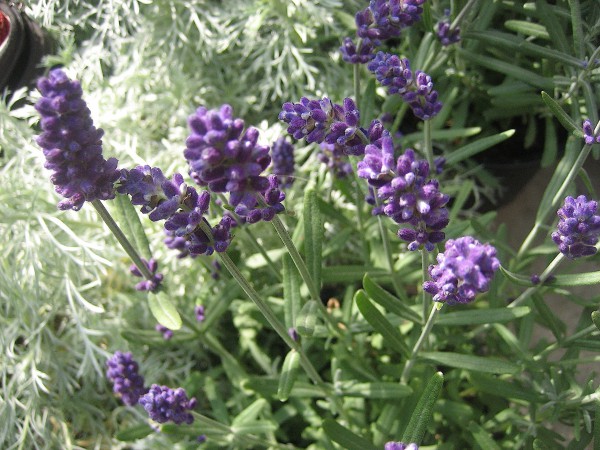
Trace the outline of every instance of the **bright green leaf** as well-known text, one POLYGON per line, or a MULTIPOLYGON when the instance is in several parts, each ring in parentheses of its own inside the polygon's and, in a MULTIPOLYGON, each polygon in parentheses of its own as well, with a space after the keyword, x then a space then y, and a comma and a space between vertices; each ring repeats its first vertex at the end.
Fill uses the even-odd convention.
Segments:
POLYGON ((111 202, 108 202, 111 214, 127 238, 136 250, 148 261, 151 257, 151 253, 148 240, 144 228, 141 223, 138 213, 127 195, 117 194, 111 202))
POLYGON ((377 450, 377 447, 363 437, 357 435, 332 419, 326 419, 323 423, 323 429, 330 439, 339 444, 344 450, 377 450))
POLYGON ((429 381, 426 387, 412 413, 411 418, 403 434, 402 442, 420 444, 432 416, 434 406, 442 388, 444 378, 442 372, 436 372, 429 381))
POLYGON ((453 165, 477 154, 509 138, 514 135, 515 131, 511 129, 495 135, 479 139, 476 141, 459 148, 453 151, 446 158, 448 165, 453 165))
POLYGON ((477 371, 486 373, 507 374, 512 374, 520 371, 520 366, 511 362, 488 357, 484 357, 448 352, 423 352, 418 356, 422 359, 428 360, 443 365, 461 369, 477 371))
POLYGON ((305 238, 305 248, 306 264, 317 289, 320 289, 321 283, 322 256, 323 221, 319 206, 318 197, 313 189, 306 191, 304 198, 304 210, 303 214, 305 238))
POLYGON ((148 297, 150 310, 158 323, 173 331, 179 330, 182 325, 182 320, 176 308, 168 297, 166 293, 162 292, 156 293, 149 293, 148 297))
POLYGON ((511 309, 503 308, 497 308, 481 310, 464 310, 440 315, 437 319, 436 324, 441 325, 453 326, 460 325, 475 325, 493 323, 502 323, 511 321, 529 314, 531 308, 527 307, 516 307, 511 309))
POLYGON ((299 373, 300 363, 300 358, 298 352, 292 349, 287 355, 284 361, 279 381, 277 396, 280 401, 285 401, 288 399, 299 373))
POLYGON ((418 313, 417 313, 409 307, 400 299, 396 297, 384 289, 378 284, 374 282, 367 273, 363 278, 363 288, 372 300, 383 306, 386 310, 412 322, 418 323, 422 322, 421 318, 418 313))

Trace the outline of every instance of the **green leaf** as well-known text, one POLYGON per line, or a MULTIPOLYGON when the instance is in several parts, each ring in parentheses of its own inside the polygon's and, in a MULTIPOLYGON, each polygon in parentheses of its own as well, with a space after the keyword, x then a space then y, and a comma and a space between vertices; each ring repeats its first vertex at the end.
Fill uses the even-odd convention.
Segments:
POLYGON ((545 285, 552 286, 568 287, 577 286, 582 286, 600 284, 600 270, 595 272, 591 272, 574 274, 557 275, 552 279, 545 282, 545 285))
POLYGON ((386 310, 412 322, 417 323, 421 323, 422 321, 420 316, 400 299, 396 297, 384 289, 379 285, 373 281, 369 275, 365 274, 363 278, 363 288, 370 298, 386 309, 386 310))
POLYGON ((542 99, 557 119, 565 128, 569 132, 580 138, 583 138, 582 126, 577 125, 573 119, 566 113, 559 103, 550 96, 546 92, 542 91, 541 93, 542 99))
POLYGON ((321 283, 322 253, 323 222, 319 205, 317 193, 313 189, 306 191, 304 198, 304 210, 303 214, 305 238, 305 248, 306 264, 310 274, 317 288, 320 289, 321 283))
POLYGON ((448 165, 453 165, 487 149, 509 138, 515 134, 515 130, 511 129, 498 134, 479 139, 476 141, 459 148, 453 151, 446 158, 448 165))
POLYGON ((412 390, 409 386, 397 383, 389 382, 372 382, 358 383, 354 381, 344 381, 336 385, 336 388, 341 392, 344 397, 361 397, 373 399, 396 399, 405 397, 411 394, 412 390))
POLYGON ((408 357, 410 352, 404 340, 404 338, 400 333, 397 328, 392 325, 387 319, 371 302, 363 290, 360 290, 356 292, 354 299, 359 310, 363 316, 374 329, 374 330, 382 335, 385 343, 406 357, 408 357))
POLYGON ((241 436, 251 434, 264 434, 271 433, 277 430, 278 426, 276 423, 270 421, 264 420, 258 420, 238 425, 232 425, 231 429, 234 435, 241 436))
POLYGON ((542 25, 527 21, 517 20, 507 20, 504 25, 509 29, 528 36, 536 37, 548 40, 551 39, 545 27, 542 25))
POLYGON ((357 435, 332 419, 326 419, 323 423, 323 429, 330 439, 339 444, 344 450, 377 450, 377 447, 363 437, 357 435))
POLYGON ((284 318, 285 324, 288 329, 295 325, 302 306, 302 299, 300 291, 301 282, 299 273, 289 254, 286 253, 283 257, 283 286, 284 308, 284 318))
POLYGON ((556 160, 558 152, 558 144, 556 135, 556 131, 555 127, 554 122, 551 117, 545 117, 545 127, 544 148, 542 156, 541 165, 542 169, 548 167, 554 164, 556 160))
POLYGON ((454 326, 459 325, 475 325, 493 323, 502 323, 511 321, 524 316, 530 313, 530 307, 516 307, 511 309, 503 308, 497 308, 482 310, 466 310, 444 314, 438 317, 436 323, 438 325, 454 326))
POLYGON ((233 419, 232 423, 232 427, 239 427, 246 424, 250 423, 254 423, 262 412, 268 405, 267 399, 259 398, 243 410, 233 419))
POLYGON ((468 430, 470 431, 472 436, 475 441, 482 449, 491 450, 501 450, 501 447, 498 446, 487 431, 477 424, 471 421, 468 426, 468 430))
POLYGON ((600 310, 599 310, 591 312, 591 316, 592 320, 595 326, 600 330, 600 310))
POLYGON ((336 266, 331 266, 323 268, 323 281, 326 283, 351 283, 360 281, 367 273, 371 278, 382 277, 389 278, 389 272, 383 269, 358 265, 340 265, 336 266))
POLYGON ((530 277, 517 274, 512 272, 500 265, 500 270, 505 277, 510 281, 515 284, 522 286, 527 286, 532 288, 533 284, 530 277))
POLYGON ((314 333, 319 312, 319 306, 315 300, 309 300, 302 308, 299 313, 296 320, 295 327, 300 336, 307 337, 312 337, 314 333))
POLYGON ((127 195, 117 194, 113 200, 109 204, 111 214, 127 238, 138 252, 148 261, 151 257, 151 253, 148 239, 137 212, 135 208, 132 204, 127 195))
POLYGON ((429 381, 415 408, 411 414, 411 418, 403 434, 402 442, 420 444, 422 440, 428 425, 431 419, 435 403, 442 389, 444 378, 442 372, 436 372, 429 381))
POLYGON ((543 397, 534 390, 520 386, 514 382, 510 382, 494 376, 476 372, 470 374, 470 381, 476 389, 500 397, 513 400, 520 400, 526 402, 537 403, 542 401, 543 397))
POLYGON ((300 358, 298 352, 292 349, 287 355, 284 361, 279 381, 277 396, 282 402, 287 400, 297 379, 300 366, 300 358))
POLYGON ((513 64, 494 58, 482 55, 479 53, 471 52, 467 50, 457 49, 457 52, 468 61, 494 71, 502 73, 506 75, 522 81, 532 86, 546 90, 551 90, 555 86, 552 78, 541 76, 534 72, 523 68, 517 65, 513 64))
MULTIPOLYGON (((256 392, 263 396, 276 396, 278 389, 278 379, 271 377, 252 377, 241 382, 242 388, 256 392)), ((295 398, 324 398, 325 395, 322 389, 314 385, 314 384, 301 381, 296 381, 289 396, 295 398)))
POLYGON ((418 356, 422 359, 428 360, 443 365, 456 368, 487 373, 504 374, 513 374, 517 372, 521 369, 519 365, 511 362, 488 357, 482 357, 449 352, 423 352, 418 356))
POLYGON ((182 325, 182 320, 176 308, 168 297, 166 293, 162 292, 156 293, 149 293, 148 298, 150 310, 158 323, 171 330, 175 331, 180 329, 182 325))
POLYGON ((115 438, 120 441, 125 442, 131 442, 136 440, 141 439, 155 432, 153 428, 146 424, 139 424, 119 431, 115 434, 115 438))

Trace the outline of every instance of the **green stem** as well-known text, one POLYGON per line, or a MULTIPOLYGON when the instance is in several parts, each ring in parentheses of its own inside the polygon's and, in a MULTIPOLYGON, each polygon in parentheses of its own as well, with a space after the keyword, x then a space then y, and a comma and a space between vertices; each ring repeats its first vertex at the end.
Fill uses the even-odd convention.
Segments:
POLYGON ((534 358, 535 361, 540 360, 551 352, 567 345, 571 342, 575 340, 586 336, 598 330, 595 325, 591 325, 577 332, 565 339, 561 342, 555 342, 547 347, 537 355, 534 358))
POLYGON ((540 283, 525 290, 516 300, 511 303, 508 307, 511 308, 518 306, 531 296, 534 293, 543 286, 544 283, 548 278, 565 258, 565 256, 560 252, 548 266, 540 276, 540 283))
POLYGON ((469 0, 468 2, 462 9, 453 21, 450 26, 450 31, 451 31, 458 27, 468 12, 478 1, 479 0, 469 0))
POLYGON ((129 241, 100 200, 93 200, 91 203, 114 236, 146 279, 152 281, 154 276, 143 261, 136 250, 129 241))
POLYGON ((225 435, 233 435, 236 442, 246 448, 254 448, 257 446, 268 448, 281 449, 293 449, 297 447, 289 445, 285 445, 264 440, 254 436, 245 434, 241 435, 235 434, 235 429, 215 420, 193 411, 191 412, 194 417, 194 423, 198 423, 225 435))
MULTIPOLYGON (((353 64, 353 82, 354 94, 355 100, 357 107, 360 107, 360 64, 353 64)), ((361 44, 362 43, 357 44, 360 46, 361 44)))
POLYGON ((317 304, 324 318, 329 324, 333 332, 339 335, 341 334, 336 322, 332 316, 328 312, 320 297, 320 293, 318 288, 312 278, 304 261, 298 251, 284 225, 276 214, 271 222, 277 233, 290 255, 309 291, 310 296, 317 304))
POLYGON ((401 377, 401 383, 406 384, 411 371, 416 361, 416 358, 421 348, 425 342, 435 322, 435 320, 439 311, 443 305, 443 303, 437 303, 433 305, 433 306, 430 314, 418 340, 412 350, 411 355, 404 368, 401 377))

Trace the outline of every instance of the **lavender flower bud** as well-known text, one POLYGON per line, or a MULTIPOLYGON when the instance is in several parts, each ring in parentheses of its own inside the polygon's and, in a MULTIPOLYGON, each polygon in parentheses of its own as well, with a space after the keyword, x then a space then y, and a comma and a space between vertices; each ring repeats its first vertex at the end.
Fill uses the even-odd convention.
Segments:
POLYGON ((51 180, 55 187, 55 191, 66 198, 57 205, 62 210, 71 209, 76 211, 80 209, 85 201, 106 200, 114 198, 114 182, 118 179, 117 160, 113 158, 105 160, 102 154, 102 142, 103 130, 94 127, 90 111, 82 97, 82 90, 79 81, 71 81, 61 69, 50 70, 48 77, 38 80, 38 88, 42 96, 35 106, 41 117, 42 134, 37 138, 37 143, 41 147, 46 158, 45 167, 52 171, 51 180))
POLYGON ((433 300, 451 305, 459 303, 469 303, 473 301, 478 293, 486 292, 493 277, 500 264, 496 256, 496 249, 489 244, 483 244, 469 236, 446 241, 445 253, 439 253, 437 257, 438 265, 430 265, 429 271, 432 281, 426 281, 423 285, 424 290, 433 295, 433 300))
MULTIPOLYGON (((136 290, 141 291, 149 291, 154 292, 159 288, 161 283, 163 279, 163 275, 160 273, 156 273, 157 271, 158 265, 157 261, 152 258, 149 261, 143 258, 142 257, 142 261, 153 275, 152 280, 144 280, 135 285, 136 290)), ((134 264, 130 266, 130 271, 134 276, 139 277, 144 277, 138 267, 134 264)))
POLYGON ((166 340, 170 340, 173 336, 173 331, 166 327, 160 324, 156 324, 155 329, 155 330, 163 335, 163 339, 166 340))
POLYGON ((551 236, 554 242, 558 245, 559 251, 569 258, 574 259, 595 254, 597 250, 595 246, 598 241, 598 237, 600 234, 600 215, 596 215, 598 207, 597 202, 592 200, 588 201, 584 195, 580 195, 576 199, 570 196, 566 197, 563 206, 557 212, 560 219, 557 226, 557 231, 553 232, 551 236))
POLYGON ((456 43, 460 41, 460 28, 458 27, 450 30, 450 21, 446 18, 438 22, 436 26, 436 34, 438 38, 443 46, 448 46, 452 44, 456 43))
POLYGON ((108 359, 106 364, 108 369, 106 373, 107 377, 113 384, 113 392, 119 396, 125 405, 132 406, 137 404, 140 397, 149 390, 144 387, 144 379, 138 372, 139 368, 138 363, 132 359, 131 352, 123 353, 117 350, 112 357, 108 359))
POLYGON ((203 322, 205 319, 205 309, 203 305, 196 305, 194 310, 195 314, 196 321, 201 322, 203 322))
POLYGON ((178 425, 184 423, 189 424, 193 423, 194 419, 193 415, 188 411, 193 409, 196 404, 196 398, 188 399, 186 392, 183 388, 172 389, 166 386, 160 386, 154 383, 150 388, 148 392, 139 399, 139 403, 144 407, 151 419, 159 423, 165 423, 171 421, 178 425))
POLYGON ((586 119, 583 123, 582 131, 583 131, 585 143, 588 145, 591 145, 595 143, 600 143, 600 134, 596 135, 594 133, 594 129, 590 120, 586 119))
POLYGON ((387 87, 388 93, 400 95, 404 101, 408 103, 415 115, 423 120, 428 120, 438 114, 441 109, 442 105, 437 99, 438 95, 437 91, 433 90, 433 84, 430 77, 425 73, 421 71, 412 72, 409 60, 405 58, 401 60, 398 56, 382 52, 378 52, 374 59, 366 67, 374 74, 381 85, 387 87))

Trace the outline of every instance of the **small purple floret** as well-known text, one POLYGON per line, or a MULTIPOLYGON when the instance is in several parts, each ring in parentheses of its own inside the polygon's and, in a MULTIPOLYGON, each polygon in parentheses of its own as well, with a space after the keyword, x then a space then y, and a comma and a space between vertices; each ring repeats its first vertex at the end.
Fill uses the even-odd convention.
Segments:
POLYGON ((197 322, 203 322, 205 319, 205 309, 203 305, 196 305, 194 310, 195 316, 197 322))
POLYGON ((146 393, 148 389, 144 387, 144 379, 138 372, 139 368, 138 363, 134 361, 130 352, 124 353, 117 351, 112 357, 107 360, 107 370, 106 374, 108 379, 113 383, 113 392, 119 396, 125 405, 132 406, 137 404, 140 397, 146 393))
POLYGON ((459 303, 469 303, 473 301, 478 293, 486 292, 493 277, 500 265, 499 261, 496 257, 496 249, 489 244, 482 244, 472 237, 468 236, 446 241, 445 252, 438 254, 437 259, 438 264, 429 266, 429 271, 432 281, 426 281, 423 285, 424 290, 433 295, 433 300, 451 305, 459 303))
POLYGON ((148 392, 139 399, 139 404, 143 406, 151 419, 159 423, 165 423, 170 421, 176 424, 180 424, 184 423, 189 424, 193 423, 195 417, 188 411, 193 409, 197 403, 195 398, 188 399, 186 392, 183 388, 172 389, 166 386, 160 386, 154 383, 150 388, 148 392))
POLYGON ((443 46, 448 46, 458 42, 461 40, 460 33, 460 28, 458 27, 451 29, 450 27, 450 23, 448 19, 443 19, 437 23, 436 28, 436 34, 438 38, 443 46))
POLYGON ((353 64, 365 64, 374 58, 375 54, 374 52, 375 42, 368 38, 359 39, 358 47, 350 37, 346 37, 343 41, 340 51, 342 55, 342 59, 347 62, 353 64))
POLYGON ((45 168, 52 171, 51 180, 55 187, 56 192, 66 198, 57 204, 60 210, 72 209, 76 211, 80 209, 85 201, 106 200, 115 198, 114 183, 118 178, 117 159, 113 158, 105 160, 102 154, 102 142, 103 130, 95 128, 90 111, 82 97, 82 89, 79 81, 73 81, 60 69, 50 70, 48 77, 39 79, 37 86, 42 95, 35 107, 41 117, 40 124, 43 132, 37 139, 37 143, 41 147, 46 158, 45 168))
POLYGON ((598 208, 598 203, 593 200, 588 201, 584 195, 581 195, 576 198, 569 196, 565 198, 564 205, 556 212, 560 218, 557 227, 557 231, 553 232, 551 237, 558 247, 560 252, 570 259, 574 259, 595 254, 597 251, 596 246, 600 232, 600 215, 596 215, 598 208))
POLYGON ((596 135, 594 133, 594 129, 590 120, 586 119, 583 123, 582 129, 584 136, 585 143, 588 145, 591 145, 595 143, 600 143, 600 134, 596 135))
POLYGON ((294 146, 288 142, 286 138, 282 136, 274 142, 271 149, 272 157, 272 170, 273 174, 277 175, 282 187, 286 187, 291 185, 293 181, 294 167, 295 160, 294 155, 294 146))

